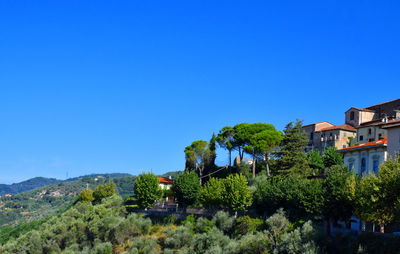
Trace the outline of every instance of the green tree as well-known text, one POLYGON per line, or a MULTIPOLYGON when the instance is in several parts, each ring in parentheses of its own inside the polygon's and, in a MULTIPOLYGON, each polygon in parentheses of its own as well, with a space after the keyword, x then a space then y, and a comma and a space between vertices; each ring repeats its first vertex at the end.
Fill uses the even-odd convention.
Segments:
POLYGON ((200 199, 203 206, 207 208, 212 208, 216 209, 223 208, 223 195, 225 191, 224 179, 218 178, 210 178, 210 180, 205 183, 202 187, 201 190, 200 199))
POLYGON ((201 187, 199 183, 199 179, 196 173, 192 171, 185 171, 185 172, 177 177, 174 182, 172 188, 174 195, 177 200, 178 203, 182 205, 190 205, 194 204, 198 200, 200 193, 200 191, 201 187))
POLYGON ((237 150, 239 155, 240 161, 242 161, 244 156, 244 147, 249 139, 249 134, 248 129, 250 124, 248 123, 241 123, 234 126, 233 129, 234 136, 233 137, 233 148, 237 150))
POLYGON ((159 181, 156 175, 155 175, 151 173, 143 173, 136 178, 134 186, 134 193, 135 197, 137 200, 139 207, 147 209, 148 208, 152 207, 156 201, 160 199, 162 196, 162 191, 159 185, 159 181))
POLYGON ((280 145, 280 151, 277 153, 280 159, 279 162, 280 171, 285 174, 292 173, 302 175, 307 175, 311 169, 308 166, 306 155, 304 151, 307 146, 308 141, 307 136, 305 132, 302 128, 302 121, 297 119, 296 122, 292 122, 288 123, 285 127, 282 141, 280 145))
POLYGON ((356 216, 365 222, 372 222, 383 223, 379 219, 377 220, 380 216, 380 212, 378 208, 378 200, 380 196, 379 180, 377 176, 372 174, 359 179, 355 193, 354 212, 356 216))
POLYGON ((95 199, 93 195, 93 190, 89 189, 85 189, 83 190, 82 190, 79 196, 79 200, 83 202, 91 202, 95 200, 95 199))
POLYGON ((219 132, 216 138, 216 140, 219 146, 224 149, 228 150, 229 156, 229 167, 233 166, 232 165, 232 152, 234 148, 234 128, 229 126, 224 126, 219 132))
POLYGON ((252 204, 252 194, 248 185, 246 177, 242 175, 236 174, 231 174, 225 179, 224 184, 224 191, 222 197, 224 203, 227 208, 232 210, 236 212, 239 211, 243 211, 252 204))
POLYGON ((201 140, 196 140, 198 141, 194 141, 191 145, 186 147, 184 151, 185 153, 186 161, 186 165, 189 166, 187 169, 192 169, 196 170, 199 174, 199 181, 201 185, 204 170, 207 164, 208 166, 210 161, 213 157, 213 154, 211 150, 207 141, 201 140))
POLYGON ((103 184, 96 187, 93 192, 94 202, 97 203, 101 202, 104 198, 110 197, 117 194, 117 190, 116 186, 114 182, 109 182, 104 184, 103 184))
POLYGON ((348 221, 353 214, 354 208, 354 203, 356 184, 356 177, 352 173, 348 171, 347 167, 343 166, 334 166, 329 169, 327 176, 323 184, 325 201, 324 210, 324 214, 328 221, 328 226, 327 231, 330 232, 330 222, 339 220, 348 221))
POLYGON ((323 156, 323 160, 325 167, 329 168, 336 165, 342 165, 343 163, 343 155, 338 152, 337 151, 336 147, 332 146, 325 149, 323 156))
POLYGON ((378 223, 380 226, 382 234, 385 232, 385 226, 389 223, 400 221, 400 156, 395 159, 390 159, 381 165, 379 170, 377 180, 372 176, 366 177, 366 179, 362 179, 360 186, 366 185, 364 197, 366 200, 364 208, 366 209, 362 215, 369 211, 367 205, 371 206, 373 210, 370 216, 365 218, 367 220, 378 223))
POLYGON ((318 174, 322 174, 325 166, 324 163, 323 158, 318 150, 312 150, 307 153, 307 158, 309 166, 312 170, 312 174, 314 175, 318 174))
POLYGON ((242 132, 247 133, 243 137, 245 144, 243 148, 245 152, 251 155, 253 160, 252 169, 253 173, 253 177, 255 177, 256 171, 256 158, 261 157, 266 164, 267 171, 267 175, 270 175, 268 164, 269 152, 270 154, 271 150, 279 144, 281 140, 281 133, 275 129, 274 125, 263 123, 255 123, 253 124, 249 124, 242 128, 242 132))

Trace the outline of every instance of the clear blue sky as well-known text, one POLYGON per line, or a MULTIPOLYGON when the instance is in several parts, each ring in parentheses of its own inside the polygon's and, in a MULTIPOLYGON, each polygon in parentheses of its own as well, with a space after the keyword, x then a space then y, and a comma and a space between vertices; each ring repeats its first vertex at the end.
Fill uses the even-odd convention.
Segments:
MULTIPOLYGON (((398 1, 146 1, 84 1, 80 0, 22 1, 3 0, 0 6, 0 183, 10 183, 36 176, 65 178, 68 171, 70 177, 97 172, 125 172, 136 174, 151 170, 156 173, 184 169, 184 147, 197 139, 208 139, 223 126, 244 122, 268 122, 282 129, 287 122, 299 118, 308 123, 325 120, 338 124, 343 123, 344 111, 353 106, 362 107, 400 97, 400 7, 398 1)), ((225 164, 226 156, 219 152, 218 163, 225 164)))

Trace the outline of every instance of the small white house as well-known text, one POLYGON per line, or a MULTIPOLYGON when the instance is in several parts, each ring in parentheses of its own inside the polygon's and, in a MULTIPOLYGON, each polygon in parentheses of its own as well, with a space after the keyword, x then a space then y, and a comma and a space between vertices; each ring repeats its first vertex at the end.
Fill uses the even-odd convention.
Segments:
POLYGON ((386 137, 382 137, 378 140, 369 142, 363 144, 351 146, 346 148, 341 149, 337 150, 344 155, 344 164, 349 166, 350 170, 359 175, 365 175, 373 173, 375 174, 379 171, 379 166, 388 159, 388 155, 387 148, 388 141, 386 137))

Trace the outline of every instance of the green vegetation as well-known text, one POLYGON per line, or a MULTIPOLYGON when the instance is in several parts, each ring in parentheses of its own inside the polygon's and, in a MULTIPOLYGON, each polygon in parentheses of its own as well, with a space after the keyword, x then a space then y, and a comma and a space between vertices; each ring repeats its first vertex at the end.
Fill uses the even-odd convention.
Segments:
POLYGON ((110 177, 122 175, 127 175, 125 174, 116 174, 100 175, 96 174, 91 178, 86 176, 58 183, 42 187, 15 195, 11 197, 0 197, 0 226, 11 225, 15 225, 24 222, 41 219, 53 215, 58 214, 68 208, 72 203, 76 201, 81 191, 89 187, 94 189, 98 185, 103 184, 111 180, 117 185, 118 193, 124 198, 130 195, 133 195, 133 185, 135 177, 127 176, 120 178, 110 178, 110 177))
POLYGON ((172 190, 178 203, 181 205, 188 206, 195 204, 198 200, 200 192, 201 187, 199 183, 199 178, 195 172, 191 171, 187 171, 177 177, 174 182, 172 188, 172 190))
POLYGON ((27 191, 44 186, 54 184, 61 182, 61 180, 59 180, 52 178, 38 177, 37 177, 18 183, 16 183, 8 185, 4 184, 0 184, 0 196, 7 194, 16 194, 27 191))
POLYGON ((380 225, 381 232, 385 232, 385 226, 400 222, 400 158, 384 162, 377 175, 358 177, 343 165, 342 155, 333 148, 328 148, 322 153, 315 151, 304 152, 308 140, 301 128, 301 120, 287 124, 282 134, 269 124, 255 124, 243 123, 221 129, 217 135, 213 134, 210 141, 197 140, 185 148, 186 170, 180 174, 172 171, 165 176, 174 175, 175 182, 170 190, 161 190, 157 176, 147 172, 136 177, 126 177, 111 179, 105 177, 83 178, 44 187, 1 200, 0 207, 0 220, 10 225, 0 228, 0 253, 238 253, 392 253, 400 247, 399 238, 395 236, 385 237, 361 232, 358 236, 349 236, 331 233, 331 225, 350 224, 352 216, 357 216, 366 222, 380 225), (158 207, 149 211, 165 195, 174 196, 180 208, 175 214, 169 205, 163 210, 158 207), (218 167, 214 164, 217 154, 216 144, 229 152, 229 164, 224 167, 218 167), (198 208, 203 217, 185 214, 185 208, 188 213, 198 208), (232 167, 231 157, 235 151, 239 155, 232 167), (163 212, 165 216, 159 217, 151 214, 163 212), (244 160, 244 154, 250 155, 252 160, 244 160), (17 218, 24 222, 18 223, 17 218), (148 215, 135 213, 142 212, 148 215))
POLYGON ((158 182, 157 176, 151 173, 145 173, 140 175, 139 175, 136 180, 134 186, 134 195, 138 203, 139 207, 144 208, 148 208, 152 207, 155 202, 160 199, 162 195, 162 191, 159 185, 159 180, 158 182))

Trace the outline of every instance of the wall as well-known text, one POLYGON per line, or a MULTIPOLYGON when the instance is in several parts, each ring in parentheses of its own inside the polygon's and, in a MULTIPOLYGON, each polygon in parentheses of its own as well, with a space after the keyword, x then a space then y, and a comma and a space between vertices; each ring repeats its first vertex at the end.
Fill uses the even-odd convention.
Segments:
POLYGON ((389 128, 387 129, 388 135, 388 153, 391 158, 394 158, 395 156, 400 154, 400 126, 398 127, 389 128))
POLYGON ((368 174, 373 173, 373 162, 374 160, 378 160, 380 165, 385 161, 387 160, 387 154, 386 147, 381 147, 379 148, 374 148, 362 150, 345 152, 344 155, 344 164, 349 166, 352 161, 353 165, 353 172, 358 173, 356 174, 361 174, 361 164, 362 158, 366 158, 366 169, 365 173, 368 174))
POLYGON ((345 114, 345 123, 350 125, 354 127, 358 127, 361 123, 370 121, 375 120, 375 113, 373 112, 362 111, 355 109, 349 109, 345 114), (354 120, 350 120, 351 111, 352 112, 354 112, 354 120))
POLYGON ((379 135, 380 133, 382 137, 387 137, 388 133, 387 130, 383 129, 379 126, 367 126, 365 127, 361 127, 357 129, 357 138, 356 142, 358 142, 361 144, 363 144, 370 141, 370 139, 374 139, 372 141, 380 140, 379 139, 379 135), (363 140, 360 140, 360 136, 363 136, 363 140), (369 129, 371 129, 371 134, 369 134, 369 129))

